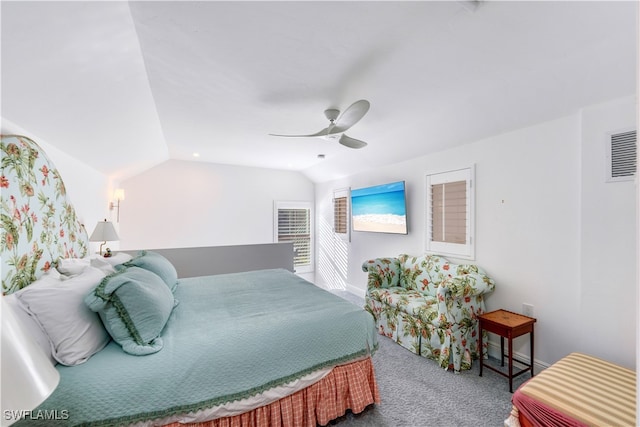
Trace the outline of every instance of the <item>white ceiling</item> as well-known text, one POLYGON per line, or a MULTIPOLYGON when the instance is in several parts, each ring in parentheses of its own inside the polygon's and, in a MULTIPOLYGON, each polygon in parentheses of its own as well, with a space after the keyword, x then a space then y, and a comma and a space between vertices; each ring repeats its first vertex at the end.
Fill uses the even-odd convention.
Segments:
POLYGON ((433 1, 418 2, 238 1, 129 1, 13 2, 1 1, 1 112, 4 119, 55 145, 118 181, 169 158, 294 170, 299 170, 316 182, 334 179, 385 163, 395 162, 572 113, 581 107, 637 92, 637 1, 618 2, 479 2, 433 1), (357 151, 323 139, 277 138, 268 133, 313 133, 327 126, 323 111, 329 107, 343 109, 360 98, 371 102, 370 112, 347 133, 369 143, 357 151))

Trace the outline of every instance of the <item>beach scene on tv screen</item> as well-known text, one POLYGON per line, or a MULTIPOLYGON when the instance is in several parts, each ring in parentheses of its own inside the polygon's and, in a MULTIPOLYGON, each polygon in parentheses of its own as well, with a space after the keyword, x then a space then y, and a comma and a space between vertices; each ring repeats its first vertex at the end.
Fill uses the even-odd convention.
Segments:
POLYGON ((351 194, 352 222, 354 231, 362 231, 407 234, 406 215, 405 190, 404 181, 358 189, 352 189, 351 194))

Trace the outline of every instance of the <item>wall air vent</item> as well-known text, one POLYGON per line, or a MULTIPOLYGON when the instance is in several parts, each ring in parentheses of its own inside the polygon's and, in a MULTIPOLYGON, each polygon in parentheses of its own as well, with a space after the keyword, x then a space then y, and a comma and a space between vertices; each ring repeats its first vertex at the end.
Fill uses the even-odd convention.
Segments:
POLYGON ((608 160, 607 158, 608 170, 607 182, 612 182, 633 180, 636 174, 637 156, 637 130, 631 130, 622 132, 609 134, 607 142, 608 160))

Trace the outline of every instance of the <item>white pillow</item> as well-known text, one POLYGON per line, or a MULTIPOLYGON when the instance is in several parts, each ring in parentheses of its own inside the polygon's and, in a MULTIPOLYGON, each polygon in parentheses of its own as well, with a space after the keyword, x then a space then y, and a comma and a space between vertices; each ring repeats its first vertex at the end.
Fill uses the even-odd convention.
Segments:
POLYGON ((28 313, 30 313, 47 335, 51 346, 52 355, 59 363, 70 366, 84 363, 94 354, 99 351, 109 342, 110 338, 97 314, 89 309, 84 302, 85 296, 96 287, 106 275, 104 271, 88 265, 79 275, 63 280, 40 279, 15 294, 18 299, 28 313))
POLYGON ((132 255, 122 252, 120 252, 115 254, 110 257, 101 257, 102 260, 108 263, 113 266, 115 266, 126 262, 132 259, 133 257, 132 255))
POLYGON ((62 274, 62 281, 82 273, 87 267, 92 266, 104 271, 106 275, 116 272, 111 263, 107 262, 103 257, 94 257, 92 258, 59 258, 57 265, 57 271, 62 274))
POLYGON ((91 258, 90 265, 97 268, 101 270, 107 275, 114 273, 116 271, 112 264, 106 261, 107 258, 99 257, 97 258, 91 258))
POLYGON ((51 345, 47 336, 38 323, 24 308, 17 298, 16 293, 22 291, 17 291, 17 292, 3 297, 18 321, 26 333, 30 335, 42 350, 54 366, 58 363, 53 357, 51 349, 51 345))
POLYGON ((79 274, 83 272, 85 268, 90 265, 90 258, 59 258, 57 264, 57 271, 66 276, 74 276, 79 274))

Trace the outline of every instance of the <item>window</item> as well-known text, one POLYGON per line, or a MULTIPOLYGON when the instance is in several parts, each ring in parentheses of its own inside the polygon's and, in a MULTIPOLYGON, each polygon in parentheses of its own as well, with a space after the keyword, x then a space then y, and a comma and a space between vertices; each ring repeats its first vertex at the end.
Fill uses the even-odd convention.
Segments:
POLYGON ((278 242, 293 242, 294 258, 294 268, 297 273, 304 273, 313 271, 312 254, 312 243, 311 202, 275 202, 275 224, 274 228, 275 234, 275 240, 278 242))
POLYGON ((349 214, 349 189, 340 189, 333 192, 333 212, 334 216, 333 227, 333 232, 343 238, 348 240, 350 235, 349 214))
POLYGON ((473 182, 476 169, 472 166, 468 168, 438 173, 428 174, 426 178, 426 225, 425 250, 428 252, 468 259, 474 259, 474 193, 473 182))

